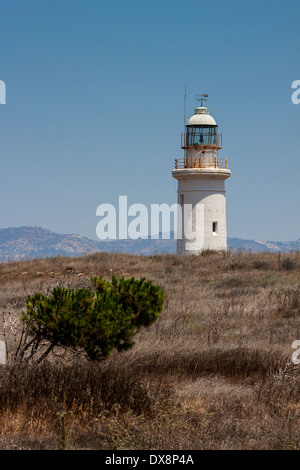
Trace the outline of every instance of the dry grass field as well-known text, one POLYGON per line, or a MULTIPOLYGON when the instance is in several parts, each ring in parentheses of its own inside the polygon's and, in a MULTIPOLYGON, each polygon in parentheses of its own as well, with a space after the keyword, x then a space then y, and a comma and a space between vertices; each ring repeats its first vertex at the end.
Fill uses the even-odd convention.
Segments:
MULTIPOLYGON (((89 287, 90 276, 103 276, 110 281, 112 275, 150 279, 163 288, 166 295, 164 310, 157 322, 137 335, 134 347, 129 352, 113 354, 107 361, 95 364, 74 356, 64 359, 54 356, 39 365, 9 364, 0 366, 0 449, 187 449, 300 449, 300 367, 291 363, 293 341, 300 339, 300 254, 246 253, 208 253, 182 258, 175 255, 141 256, 101 253, 75 258, 60 257, 33 261, 9 262, 0 264, 0 312, 19 316, 25 305, 26 295, 46 291, 54 285, 89 287)), ((4 327, 0 321, 0 334, 4 327)))

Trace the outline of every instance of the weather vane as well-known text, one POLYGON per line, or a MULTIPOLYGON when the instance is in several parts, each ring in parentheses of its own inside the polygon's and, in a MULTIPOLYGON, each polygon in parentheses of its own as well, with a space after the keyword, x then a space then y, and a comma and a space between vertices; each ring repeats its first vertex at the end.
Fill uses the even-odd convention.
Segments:
POLYGON ((203 101, 207 101, 207 99, 209 95, 208 94, 204 94, 198 95, 197 93, 196 97, 197 101, 200 101, 201 103, 201 108, 203 105, 203 101))

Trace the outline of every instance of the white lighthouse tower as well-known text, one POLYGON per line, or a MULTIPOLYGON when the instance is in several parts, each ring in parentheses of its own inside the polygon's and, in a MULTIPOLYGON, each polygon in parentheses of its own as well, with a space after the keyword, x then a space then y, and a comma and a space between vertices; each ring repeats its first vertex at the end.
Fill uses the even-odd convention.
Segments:
POLYGON ((188 254, 197 254, 204 250, 227 250, 226 210, 225 181, 230 176, 231 172, 228 168, 227 158, 218 158, 218 152, 222 147, 222 134, 219 134, 216 122, 209 113, 209 109, 203 106, 203 102, 208 95, 200 95, 201 106, 195 109, 194 113, 185 126, 185 131, 182 135, 181 146, 184 151, 184 158, 175 160, 175 168, 172 172, 172 176, 178 180, 178 203, 181 210, 177 222, 177 254, 183 255, 188 254))

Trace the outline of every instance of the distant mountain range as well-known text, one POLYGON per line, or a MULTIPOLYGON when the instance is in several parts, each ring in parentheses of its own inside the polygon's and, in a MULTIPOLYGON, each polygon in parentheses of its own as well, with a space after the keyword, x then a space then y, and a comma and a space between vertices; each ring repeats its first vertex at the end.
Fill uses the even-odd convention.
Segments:
MULTIPOLYGON (((74 234, 59 234, 40 227, 18 227, 10 228, 0 229, 0 261, 28 259, 62 256, 78 256, 93 252, 103 251, 112 252, 125 252, 136 254, 147 255, 157 253, 176 253, 176 241, 173 234, 171 239, 152 239, 96 241, 74 234)), ((300 240, 288 242, 272 241, 264 242, 252 240, 245 240, 237 238, 228 238, 228 248, 235 250, 240 250, 256 252, 262 251, 283 252, 287 252, 300 249, 300 240)))

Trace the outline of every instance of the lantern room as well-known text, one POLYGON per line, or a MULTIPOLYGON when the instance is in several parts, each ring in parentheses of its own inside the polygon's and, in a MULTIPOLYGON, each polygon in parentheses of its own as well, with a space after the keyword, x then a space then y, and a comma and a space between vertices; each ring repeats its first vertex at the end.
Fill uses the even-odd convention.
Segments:
POLYGON ((217 150, 222 148, 222 135, 218 133, 218 127, 215 120, 209 113, 208 108, 202 106, 194 109, 194 114, 188 121, 185 127, 185 131, 182 135, 181 147, 184 149, 188 149, 192 147, 198 149, 213 149, 217 150))

